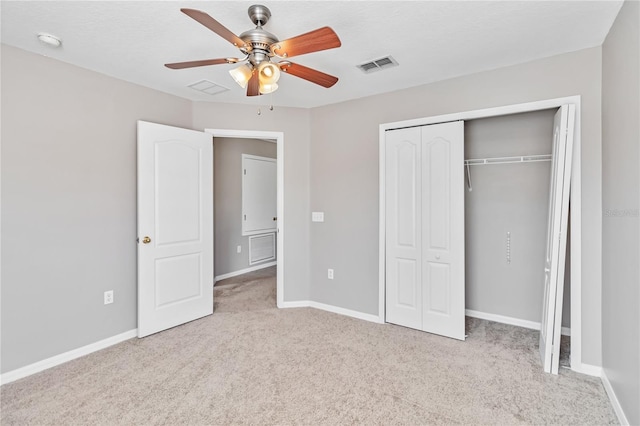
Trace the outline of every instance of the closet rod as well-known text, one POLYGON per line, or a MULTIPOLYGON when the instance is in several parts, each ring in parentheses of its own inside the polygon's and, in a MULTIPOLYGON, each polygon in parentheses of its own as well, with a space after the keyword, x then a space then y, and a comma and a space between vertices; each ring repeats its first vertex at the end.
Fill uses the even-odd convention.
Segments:
POLYGON ((465 165, 468 166, 478 165, 499 164, 519 163, 536 162, 547 161, 551 161, 553 155, 549 154, 543 155, 530 155, 520 156, 502 157, 498 157, 479 159, 465 159, 465 165))

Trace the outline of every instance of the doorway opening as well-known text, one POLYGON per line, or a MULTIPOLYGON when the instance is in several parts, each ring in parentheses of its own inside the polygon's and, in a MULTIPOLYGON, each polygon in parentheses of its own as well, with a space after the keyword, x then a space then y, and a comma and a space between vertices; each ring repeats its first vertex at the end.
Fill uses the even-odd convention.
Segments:
POLYGON ((284 136, 282 132, 236 130, 224 129, 205 129, 213 138, 214 148, 215 176, 225 182, 217 182, 214 178, 214 188, 218 189, 227 184, 233 188, 225 187, 226 197, 216 198, 215 207, 216 223, 220 217, 224 223, 219 229, 217 225, 214 249, 217 266, 225 269, 215 272, 216 282, 223 284, 222 280, 231 280, 237 284, 243 281, 242 275, 247 274, 246 279, 261 278, 266 274, 276 274, 276 306, 281 309, 284 299, 284 136), (251 157, 275 159, 276 188, 275 201, 275 215, 270 220, 275 226, 262 226, 255 232, 243 232, 244 211, 242 199, 242 183, 244 172, 242 161, 242 154, 251 157), (227 148, 220 151, 215 148, 227 148), (227 174, 223 178, 219 173, 227 174), (223 170, 218 170, 218 164, 223 170))

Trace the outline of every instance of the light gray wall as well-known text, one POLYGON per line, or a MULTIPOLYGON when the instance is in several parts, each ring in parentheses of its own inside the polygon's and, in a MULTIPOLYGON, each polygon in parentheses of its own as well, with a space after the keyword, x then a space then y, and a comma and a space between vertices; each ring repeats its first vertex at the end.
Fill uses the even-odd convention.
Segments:
MULTIPOLYGON (((466 283, 466 307, 473 310, 536 322, 541 322, 544 285, 544 263, 546 244, 550 177, 550 162, 470 166, 472 191, 465 189, 466 283), (507 232, 510 232, 510 263, 507 262, 506 253, 507 232)), ((556 109, 467 121, 465 125, 465 159, 548 154, 552 152, 553 119, 556 109)), ((563 312, 564 326, 570 326, 569 312, 563 312)), ((569 299, 570 282, 565 282, 565 299, 569 299)))
POLYGON ((277 107, 272 112, 263 103, 262 97, 257 97, 255 106, 232 104, 193 102, 193 129, 200 130, 207 128, 245 130, 276 131, 284 133, 284 208, 285 212, 284 259, 285 301, 308 300, 310 296, 309 283, 309 250, 310 244, 309 225, 310 221, 309 196, 310 111, 306 109, 277 107), (262 115, 256 114, 259 107, 262 115))
POLYGON ((2 44, 2 164, 2 285, 1 294, 2 372, 6 372, 41 360, 136 328, 136 121, 140 119, 185 127, 191 126, 191 105, 188 101, 7 46, 2 44), (114 289, 114 304, 103 306, 103 293, 114 289))
MULTIPOLYGON (((582 357, 585 364, 601 365, 601 47, 596 47, 490 71, 470 75, 400 91, 313 109, 311 115, 311 210, 325 212, 325 222, 311 224, 311 298, 315 301, 370 314, 378 314, 378 133, 380 124, 423 117, 574 95, 580 95, 582 100, 582 229, 577 231, 582 233, 582 357), (335 280, 326 280, 326 268, 335 268, 335 280)), ((394 70, 386 71, 392 79, 394 70)))
POLYGON ((638 210, 640 206, 640 124, 640 40, 640 4, 626 0, 603 46, 603 225, 603 286, 602 290, 603 320, 603 364, 604 370, 630 423, 640 425, 640 317, 639 313, 640 299, 640 237, 638 210))
POLYGON ((248 154, 271 158, 277 158, 277 147, 276 143, 255 139, 231 138, 214 138, 214 200, 215 216, 214 221, 215 231, 215 275, 217 276, 249 268, 249 236, 242 236, 242 154, 248 154), (237 253, 237 245, 242 247, 241 253, 237 253))

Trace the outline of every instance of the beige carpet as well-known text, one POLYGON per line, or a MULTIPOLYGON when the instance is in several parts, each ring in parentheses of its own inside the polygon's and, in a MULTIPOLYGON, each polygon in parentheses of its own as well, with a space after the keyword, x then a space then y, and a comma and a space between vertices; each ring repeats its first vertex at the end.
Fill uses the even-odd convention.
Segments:
POLYGON ((542 373, 537 354, 537 332, 478 320, 468 319, 469 339, 461 342, 391 325, 375 324, 309 308, 275 309, 275 278, 264 278, 231 280, 215 287, 216 310, 212 316, 142 339, 134 339, 2 387, 1 425, 52 425, 245 424, 553 424, 610 424, 616 420, 599 379, 579 375, 563 368, 559 377, 542 373))

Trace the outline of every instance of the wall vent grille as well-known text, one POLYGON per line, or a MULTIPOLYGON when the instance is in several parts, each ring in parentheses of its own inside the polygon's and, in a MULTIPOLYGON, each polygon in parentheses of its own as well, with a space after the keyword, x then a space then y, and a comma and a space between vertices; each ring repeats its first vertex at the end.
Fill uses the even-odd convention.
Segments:
POLYGON ((255 235, 249 237, 249 264, 252 265, 271 260, 275 260, 276 256, 276 240, 275 233, 271 233, 267 234, 255 235))
POLYGON ((212 96, 230 90, 230 89, 219 85, 208 80, 202 80, 187 86, 192 89, 212 96))
POLYGON ((399 65, 397 61, 391 56, 387 56, 380 58, 363 63, 355 66, 365 73, 370 73, 389 68, 394 67, 399 65))

